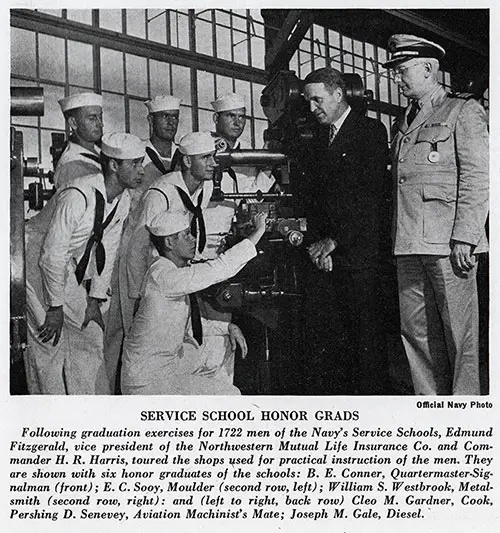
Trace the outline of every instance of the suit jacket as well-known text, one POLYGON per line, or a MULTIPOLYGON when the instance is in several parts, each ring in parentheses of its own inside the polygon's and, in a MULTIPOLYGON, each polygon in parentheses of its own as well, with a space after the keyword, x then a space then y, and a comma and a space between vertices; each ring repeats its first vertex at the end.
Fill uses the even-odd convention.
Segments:
POLYGON ((313 151, 315 159, 309 164, 310 171, 307 177, 305 194, 308 229, 308 240, 312 242, 329 236, 338 243, 338 247, 333 253, 334 263, 353 269, 365 268, 379 261, 380 231, 380 219, 384 202, 384 186, 387 180, 387 167, 389 159, 387 133, 383 124, 379 121, 367 117, 362 113, 351 110, 330 147, 328 147, 328 127, 319 127, 313 151))
POLYGON ((392 143, 393 173, 396 203, 393 228, 394 251, 396 255, 417 254, 448 255, 450 251, 450 240, 456 240, 472 244, 477 252, 487 251, 485 227, 488 210, 489 182, 488 157, 488 134, 486 114, 481 105, 475 100, 451 96, 440 86, 424 104, 409 127, 405 120, 408 110, 395 125, 392 143))

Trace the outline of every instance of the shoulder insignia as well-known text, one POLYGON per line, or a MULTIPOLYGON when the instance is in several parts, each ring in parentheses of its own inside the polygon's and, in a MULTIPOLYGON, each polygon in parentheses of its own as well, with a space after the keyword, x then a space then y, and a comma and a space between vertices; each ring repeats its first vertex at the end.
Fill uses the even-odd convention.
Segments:
POLYGON ((218 137, 215 141, 215 148, 217 153, 229 151, 229 145, 227 141, 223 138, 222 137, 218 137))
POLYGON ((447 96, 451 98, 457 98, 465 100, 473 99, 475 97, 473 93, 459 92, 449 92, 447 96))

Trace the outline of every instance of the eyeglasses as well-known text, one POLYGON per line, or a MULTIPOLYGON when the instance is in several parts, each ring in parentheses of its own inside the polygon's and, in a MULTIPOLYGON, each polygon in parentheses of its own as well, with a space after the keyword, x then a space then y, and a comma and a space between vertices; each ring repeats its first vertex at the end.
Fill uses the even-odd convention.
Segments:
POLYGON ((179 114, 170 113, 161 111, 154 114, 158 116, 158 117, 170 122, 178 122, 179 120, 179 114))
POLYGON ((408 70, 418 65, 420 65, 424 63, 423 61, 420 61, 406 67, 397 67, 393 69, 390 69, 390 73, 394 78, 397 77, 402 77, 406 74, 408 70))

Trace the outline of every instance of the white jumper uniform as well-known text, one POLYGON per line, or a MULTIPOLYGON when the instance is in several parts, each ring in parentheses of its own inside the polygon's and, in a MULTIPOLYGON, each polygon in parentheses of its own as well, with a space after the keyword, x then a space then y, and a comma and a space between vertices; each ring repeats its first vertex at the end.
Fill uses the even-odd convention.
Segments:
MULTIPOLYGON (((131 232, 127 255, 127 292, 128 298, 135 299, 139 297, 139 293, 147 270, 153 260, 152 247, 149 240, 149 233, 146 228, 151 222, 155 216, 164 211, 170 210, 174 212, 188 212, 182 201, 176 187, 180 188, 188 194, 195 205, 197 204, 199 195, 203 192, 203 197, 200 209, 205 210, 212 194, 213 186, 212 181, 205 181, 191 196, 187 188, 181 171, 174 171, 154 181, 141 200, 137 208, 129 219, 126 230, 131 232)), ((131 326, 125 322, 126 328, 131 326)))
MULTIPOLYGON (((135 189, 129 191, 130 197, 130 213, 125 225, 111 282, 113 297, 111 301, 107 319, 104 344, 104 350, 107 370, 111 380, 112 388, 116 388, 117 374, 124 335, 124 330, 129 328, 132 320, 134 304, 134 300, 129 300, 128 296, 126 272, 129 242, 135 227, 134 221, 137 217, 135 212, 139 205, 142 197, 154 181, 166 173, 160 171, 146 152, 143 163, 144 175, 141 185, 135 189)), ((168 173, 171 165, 171 158, 162 158, 149 139, 145 146, 154 151, 168 173)), ((176 145, 172 142, 172 155, 176 149, 176 145)))
POLYGON ((63 188, 77 178, 101 172, 101 166, 99 161, 99 154, 91 151, 75 143, 70 141, 63 152, 57 164, 54 175, 54 186, 58 189, 63 188))
MULTIPOLYGON (((134 316, 134 309, 145 275, 157 253, 151 245, 147 228, 155 216, 165 210, 186 211, 175 185, 180 187, 189 195, 181 172, 177 171, 157 178, 143 195, 127 219, 121 241, 118 263, 114 273, 113 288, 113 293, 116 297, 112 299, 108 320, 106 325, 105 346, 105 356, 106 364, 112 383, 115 383, 123 339, 131 327, 134 316)), ((190 197, 195 205, 202 190, 203 192, 202 210, 207 205, 213 190, 213 185, 211 181, 205 183, 190 197)))
POLYGON ((144 177, 141 185, 132 191, 131 192, 131 212, 135 209, 139 201, 145 192, 152 184, 158 178, 170 172, 170 168, 173 154, 176 152, 177 147, 173 142, 171 148, 171 156, 166 158, 161 156, 150 140, 148 140, 146 144, 146 150, 148 148, 154 152, 165 169, 165 172, 161 171, 155 164, 149 156, 147 151, 143 163, 144 173, 144 177))
POLYGON ((105 201, 104 218, 119 204, 112 220, 103 233, 102 241, 106 254, 105 266, 100 276, 97 272, 93 248, 83 283, 78 286, 75 275, 76 266, 84 252, 89 238, 93 231, 95 211, 95 190, 100 191, 106 200, 106 192, 102 173, 76 179, 68 186, 58 191, 41 212, 26 223, 26 270, 28 337, 29 346, 25 353, 28 385, 31 394, 109 394, 109 384, 104 367, 103 356, 103 334, 101 328, 93 321, 83 330, 81 330, 87 304, 87 296, 102 299, 108 298, 108 289, 122 229, 129 207, 129 194, 125 192, 110 203, 105 201), (64 321, 61 337, 57 346, 53 346, 52 341, 43 344, 38 338, 38 328, 44 323, 47 307, 63 305, 64 321), (87 295, 86 280, 90 280, 90 289, 87 295))
POLYGON ((211 353, 205 350, 205 339, 220 335, 227 341, 228 323, 203 320, 203 343, 200 347, 194 339, 191 327, 189 295, 233 276, 256 254, 255 247, 247 238, 214 260, 180 268, 167 258, 159 257, 148 270, 142 291, 141 303, 131 329, 124 342, 122 370, 122 391, 126 394, 239 394, 229 380, 221 378, 220 370, 225 364, 218 358, 213 359, 211 353))

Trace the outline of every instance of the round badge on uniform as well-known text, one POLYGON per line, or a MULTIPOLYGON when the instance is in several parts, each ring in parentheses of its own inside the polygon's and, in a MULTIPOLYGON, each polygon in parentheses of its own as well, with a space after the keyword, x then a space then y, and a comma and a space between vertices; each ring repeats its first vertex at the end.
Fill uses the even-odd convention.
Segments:
POLYGON ((215 144, 216 152, 224 152, 228 151, 229 147, 228 142, 223 138, 219 137, 215 140, 215 144))
POLYGON ((439 162, 440 158, 440 156, 439 152, 435 151, 431 151, 428 156, 428 160, 432 163, 436 163, 439 162))

